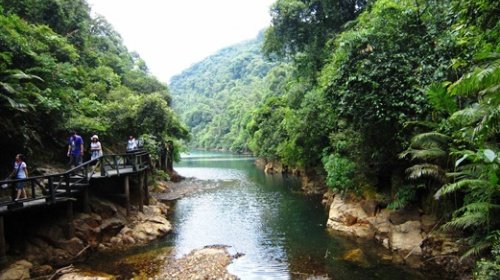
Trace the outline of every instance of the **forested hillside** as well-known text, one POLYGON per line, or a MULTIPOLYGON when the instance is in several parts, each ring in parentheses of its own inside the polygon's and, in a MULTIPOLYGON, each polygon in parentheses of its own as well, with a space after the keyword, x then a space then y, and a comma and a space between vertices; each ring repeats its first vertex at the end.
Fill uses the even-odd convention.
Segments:
POLYGON ((229 54, 246 45, 230 48, 199 64, 171 81, 176 105, 193 132, 195 146, 209 148, 230 148, 243 151, 248 147, 255 155, 312 170, 323 176, 328 186, 337 192, 389 202, 390 208, 400 208, 413 204, 446 220, 441 229, 461 231, 470 249, 463 258, 473 257, 477 261, 476 276, 481 279, 493 279, 500 275, 500 220, 493 218, 500 214, 499 155, 500 89, 500 2, 492 0, 453 1, 395 0, 363 1, 277 0, 271 9, 272 25, 266 30, 262 49, 264 54, 274 62, 259 75, 253 71, 251 84, 233 65, 242 65, 238 55, 229 54), (217 57, 222 65, 208 68, 217 57))
POLYGON ((191 146, 209 149, 222 149, 243 152, 248 151, 247 144, 249 136, 244 128, 250 117, 249 110, 271 92, 267 85, 271 83, 275 84, 280 82, 281 77, 286 70, 284 66, 277 67, 277 63, 266 61, 260 50, 264 34, 260 34, 256 39, 223 49, 186 70, 179 75, 173 77, 169 86, 173 99, 173 107, 180 115, 182 119, 190 128, 192 135, 191 146), (272 74, 268 75, 272 69, 272 74))
POLYGON ((170 95, 167 87, 150 74, 144 61, 135 53, 130 53, 124 45, 120 36, 103 17, 91 18, 89 5, 83 0, 4 1, 0 0, 0 126, 2 134, 0 141, 0 161, 5 168, 10 165, 16 153, 26 153, 31 164, 44 158, 61 160, 69 131, 75 129, 88 142, 92 134, 98 134, 106 149, 113 143, 125 143, 127 134, 146 135, 147 139, 158 141, 187 137, 187 131, 180 123, 170 107, 170 95))

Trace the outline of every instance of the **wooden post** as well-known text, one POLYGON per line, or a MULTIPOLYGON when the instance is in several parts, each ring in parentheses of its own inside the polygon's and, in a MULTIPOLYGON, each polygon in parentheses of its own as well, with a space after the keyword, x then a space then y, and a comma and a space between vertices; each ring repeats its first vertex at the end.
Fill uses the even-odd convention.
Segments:
POLYGON ((144 200, 145 205, 150 205, 149 198, 148 180, 147 169, 144 172, 144 185, 143 183, 144 190, 145 202, 144 200))
POLYGON ((68 195, 70 195, 71 191, 70 182, 70 176, 71 175, 67 174, 65 176, 66 193, 68 195))
POLYGON ((4 219, 4 215, 0 216, 0 263, 2 264, 6 263, 7 259, 6 258, 6 243, 5 236, 4 219))
POLYGON ((29 183, 31 186, 31 196, 33 199, 36 198, 35 189, 35 182, 32 180, 29 181, 25 183, 29 183))
POLYGON ((66 234, 66 238, 69 239, 73 238, 75 236, 75 232, 73 224, 73 200, 72 202, 71 200, 67 202, 66 216, 67 222, 66 234))
POLYGON ((124 192, 125 196, 126 210, 126 215, 129 216, 130 214, 130 188, 129 181, 129 177, 127 174, 124 179, 124 192))
POLYGON ((83 192, 83 211, 86 213, 90 213, 89 198, 89 186, 87 183, 84 187, 83 192))
POLYGON ((50 201, 51 203, 55 203, 56 198, 55 195, 55 191, 53 182, 53 178, 52 177, 48 177, 48 185, 49 189, 50 201))
POLYGON ((104 167, 105 163, 104 156, 103 156, 99 158, 100 170, 101 175, 102 177, 106 176, 105 165, 104 167))
POLYGON ((138 177, 139 191, 140 196, 139 199, 139 211, 144 212, 143 210, 144 200, 144 175, 143 177, 144 171, 143 171, 141 172, 140 172, 138 177))

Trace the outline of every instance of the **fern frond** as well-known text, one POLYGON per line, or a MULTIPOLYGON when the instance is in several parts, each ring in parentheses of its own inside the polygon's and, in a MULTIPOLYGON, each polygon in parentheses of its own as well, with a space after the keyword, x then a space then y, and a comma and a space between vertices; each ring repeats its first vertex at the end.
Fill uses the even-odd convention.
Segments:
POLYGON ((450 141, 450 137, 444 134, 437 132, 432 132, 422 133, 414 136, 411 141, 411 146, 414 147, 423 147, 431 145, 435 146, 435 144, 442 146, 446 145, 450 141))
POLYGON ((500 83, 500 68, 499 64, 500 59, 494 58, 489 61, 485 60, 484 59, 485 63, 478 67, 472 72, 465 75, 449 87, 449 92, 453 95, 461 95, 465 96, 477 93, 478 92, 483 89, 500 83))
POLYGON ((11 94, 15 94, 16 92, 16 91, 9 83, 1 82, 0 83, 0 89, 1 89, 7 93, 11 94))
POLYGON ((477 187, 489 187, 489 182, 484 180, 478 179, 463 179, 459 181, 454 183, 450 183, 445 185, 438 190, 434 196, 437 199, 446 194, 452 193, 463 189, 467 188, 471 189, 477 187))
POLYGON ((409 155, 411 156, 411 160, 423 160, 423 161, 439 159, 446 157, 447 155, 446 151, 443 150, 439 148, 432 148, 428 149, 421 149, 423 150, 415 149, 411 149, 404 152, 400 155, 405 155, 403 156, 409 155))
POLYGON ((446 223, 441 227, 445 230, 460 229, 462 229, 477 228, 486 225, 488 221, 484 213, 480 212, 475 212, 473 213, 464 213, 461 217, 457 217, 446 223))
POLYGON ((430 103, 436 111, 443 111, 449 114, 457 110, 456 104, 453 96, 447 93, 446 85, 442 83, 432 83, 426 91, 426 94, 430 103))
POLYGON ((488 202, 480 201, 476 202, 470 203, 456 210, 455 213, 459 214, 462 213, 479 213, 481 212, 485 214, 485 218, 491 209, 496 208, 499 206, 488 202))
POLYGON ((408 174, 408 178, 414 180, 424 178, 432 178, 437 180, 443 183, 446 182, 446 176, 445 172, 440 166, 432 164, 424 163, 425 164, 421 164, 415 165, 405 170, 408 174))
POLYGON ((44 82, 44 80, 38 76, 24 73, 25 72, 20 71, 16 71, 15 73, 8 76, 7 75, 7 79, 25 80, 30 80, 35 79, 44 82))
POLYGON ((410 127, 420 127, 425 128, 429 130, 433 129, 437 129, 439 125, 435 122, 427 121, 408 121, 404 123, 404 126, 405 128, 410 127))
POLYGON ((470 107, 460 110, 454 113, 449 117, 450 121, 457 124, 466 125, 474 123, 480 120, 484 114, 484 111, 479 104, 475 104, 470 107))
POLYGON ((484 240, 483 240, 480 242, 475 244, 464 253, 459 259, 461 261, 470 257, 476 257, 480 255, 486 250, 490 248, 492 245, 492 243, 484 240))

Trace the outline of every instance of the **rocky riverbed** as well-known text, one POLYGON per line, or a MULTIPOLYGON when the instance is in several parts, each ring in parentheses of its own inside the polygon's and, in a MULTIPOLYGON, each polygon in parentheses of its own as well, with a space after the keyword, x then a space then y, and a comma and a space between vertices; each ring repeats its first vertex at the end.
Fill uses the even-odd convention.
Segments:
POLYGON ((24 235, 23 244, 15 244, 19 247, 24 249, 15 256, 10 256, 9 259, 16 259, 7 264, 0 274, 0 279, 27 279, 35 277, 41 277, 53 274, 58 268, 65 267, 73 263, 79 262, 95 252, 118 250, 146 243, 166 235, 173 228, 166 218, 169 209, 165 204, 154 201, 148 206, 144 206, 143 213, 136 210, 127 218, 125 209, 119 205, 93 196, 90 203, 91 213, 78 213, 72 223, 74 231, 74 236, 68 239, 66 231, 67 223, 64 218, 56 219, 43 225, 24 235))
MULTIPOLYGON (((423 270, 430 270, 443 274, 444 279, 470 279, 472 263, 468 261, 460 261, 459 257, 466 247, 457 241, 458 237, 450 233, 439 231, 439 221, 434 217, 426 214, 416 207, 399 210, 392 210, 380 207, 375 200, 361 200, 334 194, 330 192, 324 195, 323 203, 329 210, 329 217, 326 225, 332 232, 361 240, 375 240, 393 253, 380 255, 382 260, 404 265, 423 270)), ((356 249, 354 256, 363 255, 362 249, 356 249)))
MULTIPOLYGON (((78 213, 72 223, 75 234, 74 238, 67 239, 64 233, 67 222, 62 218, 43 227, 37 228, 35 232, 26 235, 25 248, 17 257, 11 257, 11 261, 5 265, 0 274, 0 280, 29 279, 60 279, 64 280, 83 279, 117 279, 121 277, 121 273, 117 271, 118 274, 101 272, 94 269, 82 269, 72 265, 98 253, 111 254, 148 243, 164 236, 172 230, 172 226, 166 218, 169 210, 168 206, 158 200, 167 202, 197 191, 203 188, 201 184, 189 180, 185 183, 172 184, 165 182, 158 183, 155 190, 152 194, 151 204, 144 207, 143 213, 134 208, 130 216, 126 217, 126 209, 117 204, 104 199, 93 197, 91 201, 91 213, 78 213)), ((152 252, 136 255, 120 262, 127 262, 115 265, 124 269, 128 267, 135 271, 126 273, 138 279, 237 279, 234 275, 229 274, 226 268, 236 256, 229 255, 225 246, 209 246, 195 250, 189 254, 178 259, 174 258, 170 248, 163 252, 152 252)))

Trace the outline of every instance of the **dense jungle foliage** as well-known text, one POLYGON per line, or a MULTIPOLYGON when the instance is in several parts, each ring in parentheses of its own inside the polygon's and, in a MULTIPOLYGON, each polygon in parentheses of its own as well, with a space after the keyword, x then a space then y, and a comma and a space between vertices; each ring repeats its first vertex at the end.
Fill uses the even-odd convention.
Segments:
POLYGON ((248 152, 247 143, 250 137, 245 128, 250 118, 250 110, 266 96, 273 92, 268 85, 278 87, 287 70, 282 67, 277 67, 277 63, 266 61, 260 50, 264 34, 260 34, 256 39, 223 49, 186 70, 179 75, 173 77, 169 85, 173 99, 173 107, 190 129, 192 136, 191 145, 198 148, 217 149, 229 149, 239 152, 248 152))
POLYGON ((500 83, 500 2, 492 0, 452 1, 424 0, 332 1, 316 0, 277 0, 271 8, 272 24, 265 32, 261 52, 274 63, 262 62, 258 53, 252 52, 253 57, 242 64, 249 45, 233 46, 194 66, 172 80, 171 87, 177 108, 194 134, 194 146, 245 151, 249 149, 257 156, 279 160, 288 165, 299 166, 323 175, 328 186, 341 193, 350 193, 369 198, 388 200, 391 208, 402 208, 409 204, 417 204, 428 212, 442 216, 447 221, 441 229, 461 231, 471 248, 464 256, 478 259, 475 275, 478 279, 494 279, 500 277, 500 220, 496 218, 500 213, 499 155, 500 83), (249 62, 258 61, 258 65, 249 62))
POLYGON ((144 61, 135 53, 129 53, 120 36, 103 17, 91 17, 89 5, 83 0, 30 0, 8 1, 0 0, 0 126, 2 133, 0 140, 0 161, 5 169, 10 168, 15 155, 20 152, 26 154, 30 162, 39 161, 43 158, 63 160, 69 130, 76 130, 88 144, 91 135, 98 134, 105 150, 118 143, 123 152, 128 134, 143 135, 150 140, 159 142, 171 139, 187 138, 189 132, 179 121, 170 106, 171 98, 167 87, 150 74, 144 61))

